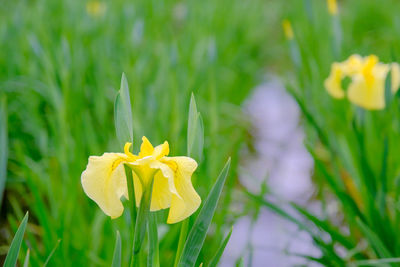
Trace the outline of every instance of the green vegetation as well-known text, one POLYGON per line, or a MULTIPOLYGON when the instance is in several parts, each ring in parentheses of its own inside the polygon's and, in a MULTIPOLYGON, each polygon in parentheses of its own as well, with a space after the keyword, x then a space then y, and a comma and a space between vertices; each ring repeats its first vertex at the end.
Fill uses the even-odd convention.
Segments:
MULTIPOLYGON (((384 63, 400 61, 400 2, 393 0, 340 1, 338 16, 330 16, 325 1, 309 0, 291 2, 252 0, 156 1, 152 0, 92 2, 72 0, 22 0, 10 1, 0 0, 0 200, 1 208, 0 227, 6 234, 0 236, 0 260, 5 259, 11 245, 10 261, 18 254, 19 265, 29 261, 29 266, 125 266, 131 259, 135 211, 127 200, 124 215, 112 221, 83 193, 80 178, 90 155, 99 155, 108 151, 122 151, 124 140, 133 132, 133 151, 138 151, 141 137, 145 135, 157 145, 167 139, 171 146, 171 155, 190 155, 198 161, 199 167, 192 180, 203 201, 201 209, 184 222, 171 225, 165 224, 167 211, 160 211, 148 216, 149 235, 144 242, 151 247, 140 255, 142 261, 149 253, 152 266, 185 266, 184 262, 216 266, 238 217, 247 214, 256 215, 261 207, 266 207, 298 225, 300 229, 309 232, 323 256, 319 259, 303 256, 328 266, 360 265, 393 266, 400 255, 400 235, 398 229, 400 217, 400 142, 400 95, 386 94, 386 109, 378 111, 363 110, 344 100, 333 99, 324 89, 323 84, 334 61, 342 61, 354 54, 376 54, 384 63), (293 216, 280 206, 244 191, 237 178, 242 144, 251 142, 249 124, 240 106, 254 87, 263 81, 267 72, 279 75, 301 108, 306 136, 305 143, 315 161, 314 179, 317 189, 316 197, 324 206, 322 217, 292 203, 301 218, 293 216), (294 39, 286 42, 281 26, 282 19, 288 19, 293 25, 294 39), (123 72, 129 85, 128 102, 124 91, 116 98, 123 72), (231 169, 219 200, 217 196, 227 174, 227 166, 216 184, 217 178, 229 157, 231 169), (325 206, 332 202, 338 203, 338 209, 331 214, 325 206), (242 202, 242 210, 233 209, 234 199, 242 202), (208 223, 215 207, 216 211, 207 236, 208 223), (16 249, 25 229, 25 234, 19 253, 16 249), (195 245, 185 246, 186 234, 195 245), (192 228, 198 224, 207 224, 207 229, 192 228), (26 216, 17 232, 22 219, 29 210, 29 223, 26 216), (132 119, 125 117, 131 108, 132 119)), ((243 258, 238 264, 244 267, 243 258)))

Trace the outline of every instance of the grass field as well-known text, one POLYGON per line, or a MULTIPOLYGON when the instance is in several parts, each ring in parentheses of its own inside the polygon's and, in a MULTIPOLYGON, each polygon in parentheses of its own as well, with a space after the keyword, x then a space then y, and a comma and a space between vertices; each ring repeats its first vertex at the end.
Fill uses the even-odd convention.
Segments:
MULTIPOLYGON (((324 213, 320 219, 299 207, 304 220, 298 223, 301 229, 308 229, 324 258, 314 260, 328 266, 342 266, 364 260, 400 257, 400 236, 398 232, 400 155, 398 151, 400 128, 398 94, 391 97, 384 110, 370 111, 357 108, 348 101, 333 99, 323 88, 333 61, 342 61, 354 54, 366 55, 375 54, 385 63, 398 61, 400 57, 400 20, 398 14, 400 2, 392 0, 374 1, 339 1, 339 14, 330 15, 325 1, 310 0, 285 2, 255 0, 153 1, 92 1, 0 0, 0 261, 4 260, 15 232, 25 212, 29 210, 29 221, 19 256, 21 267, 29 248, 29 266, 42 266, 47 261, 48 266, 111 266, 117 230, 122 234, 122 263, 130 262, 133 223, 127 211, 119 219, 111 220, 84 194, 80 178, 90 155, 100 155, 106 152, 123 152, 123 146, 116 137, 114 119, 114 101, 120 86, 121 74, 125 73, 129 84, 133 118, 134 152, 138 151, 142 136, 146 136, 154 145, 169 140, 171 155, 186 155, 189 102, 193 91, 204 122, 204 152, 192 180, 201 198, 205 199, 228 158, 232 158, 231 169, 196 267, 203 261, 206 267, 237 218, 249 214, 254 215, 260 207, 267 206, 284 215, 285 211, 255 196, 250 197, 237 178, 242 145, 251 143, 250 125, 240 106, 253 88, 265 80, 267 74, 279 75, 302 109, 306 134, 305 143, 315 160, 316 199, 324 203, 334 200, 340 205, 335 214, 324 213), (286 41, 281 24, 284 19, 290 20, 295 38, 286 41), (338 253, 337 246, 343 247, 346 253, 338 253)), ((161 266, 173 266, 179 241, 181 224, 165 224, 167 211, 157 213, 161 266)), ((191 226, 199 212, 189 218, 191 226)))

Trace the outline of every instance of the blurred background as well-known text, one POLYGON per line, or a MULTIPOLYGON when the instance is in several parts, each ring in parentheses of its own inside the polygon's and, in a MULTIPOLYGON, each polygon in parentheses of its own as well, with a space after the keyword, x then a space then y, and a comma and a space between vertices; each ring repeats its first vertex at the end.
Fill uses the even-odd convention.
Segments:
MULTIPOLYGON (((320 120, 331 126, 341 119, 323 120, 324 115, 337 112, 338 105, 334 105, 322 86, 334 59, 344 59, 355 52, 364 55, 375 53, 388 62, 399 55, 400 33, 400 2, 392 0, 339 1, 339 24, 333 27, 327 3, 321 0, 280 1, 276 0, 231 0, 175 1, 171 0, 99 1, 0 0, 0 263, 4 260, 9 245, 21 219, 27 210, 31 214, 20 257, 22 260, 30 247, 30 266, 42 266, 53 250, 49 266, 109 266, 112 258, 116 230, 122 233, 123 256, 128 259, 131 223, 127 214, 111 221, 83 192, 79 178, 90 156, 123 149, 116 139, 113 116, 113 104, 123 71, 128 79, 133 110, 134 146, 136 152, 142 135, 146 135, 154 145, 169 140, 172 155, 184 155, 186 150, 187 113, 192 91, 204 121, 205 139, 203 158, 193 179, 197 190, 204 199, 228 157, 232 157, 232 169, 198 263, 208 261, 232 225, 234 230, 220 266, 235 266, 242 259, 245 266, 283 266, 310 265, 310 257, 318 258, 322 255, 310 234, 248 197, 248 193, 261 196, 272 204, 294 202, 317 214, 335 214, 339 209, 336 201, 322 191, 323 183, 315 177, 313 158, 304 144, 308 137, 314 141, 317 135, 304 123, 304 110, 285 88, 289 84, 312 90, 301 95, 312 111, 317 111, 320 120), (282 28, 282 20, 290 20, 295 34, 296 47, 286 38, 282 28), (339 56, 332 46, 332 39, 342 42, 339 56), (304 62, 307 57, 307 65, 300 70, 298 60, 304 62)), ((172 266, 179 235, 179 225, 160 224, 161 266, 172 266)), ((315 142, 307 142, 315 148, 319 145, 315 142)), ((158 216, 165 217, 163 210, 158 216)))

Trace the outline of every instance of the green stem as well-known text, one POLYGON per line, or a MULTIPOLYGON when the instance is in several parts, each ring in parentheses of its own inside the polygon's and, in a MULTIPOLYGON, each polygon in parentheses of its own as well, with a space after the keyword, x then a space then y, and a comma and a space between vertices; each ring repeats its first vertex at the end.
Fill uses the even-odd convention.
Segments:
POLYGON ((159 253, 158 240, 157 223, 157 219, 156 214, 150 212, 149 216, 149 220, 148 224, 149 230, 148 234, 149 236, 149 248, 148 263, 147 267, 158 267, 160 266, 159 261, 159 253))
POLYGON ((140 260, 140 254, 142 246, 146 231, 147 222, 150 210, 151 197, 152 195, 153 180, 152 178, 149 186, 143 187, 143 191, 140 204, 137 218, 135 227, 135 231, 133 249, 133 266, 139 266, 140 260))
POLYGON ((179 262, 180 257, 185 243, 187 235, 189 223, 189 219, 185 219, 181 224, 180 234, 178 246, 176 255, 174 263, 174 267, 177 267, 179 262))
MULTIPOLYGON (((128 192, 130 203, 129 207, 130 211, 131 219, 132 231, 133 235, 132 236, 132 240, 134 240, 135 232, 135 228, 137 213, 136 206, 136 202, 134 190, 133 179, 132 169, 128 166, 124 165, 127 182, 128 192)), ((134 254, 132 253, 130 261, 130 267, 133 267, 134 258, 134 254)))

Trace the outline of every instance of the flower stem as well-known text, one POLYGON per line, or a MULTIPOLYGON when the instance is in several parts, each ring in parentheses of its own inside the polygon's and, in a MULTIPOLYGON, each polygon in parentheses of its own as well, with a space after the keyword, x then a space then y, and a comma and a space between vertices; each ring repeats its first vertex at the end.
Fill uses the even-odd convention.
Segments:
MULTIPOLYGON (((132 231, 133 235, 132 234, 132 239, 134 239, 135 233, 135 228, 137 213, 136 206, 136 202, 134 190, 133 179, 132 170, 129 166, 125 165, 124 165, 127 182, 128 192, 130 204, 129 206, 131 218, 132 231)), ((130 261, 130 267, 133 267, 134 259, 134 253, 132 253, 130 261)))
POLYGON ((187 235, 189 223, 189 219, 185 219, 181 224, 181 226, 179 240, 178 246, 176 254, 174 263, 174 267, 177 267, 179 262, 180 257, 185 243, 187 235))
POLYGON ((147 223, 150 210, 151 196, 152 196, 153 178, 149 186, 143 187, 143 191, 136 221, 134 238, 133 251, 133 266, 139 266, 140 258, 140 254, 143 242, 145 236, 147 223))

